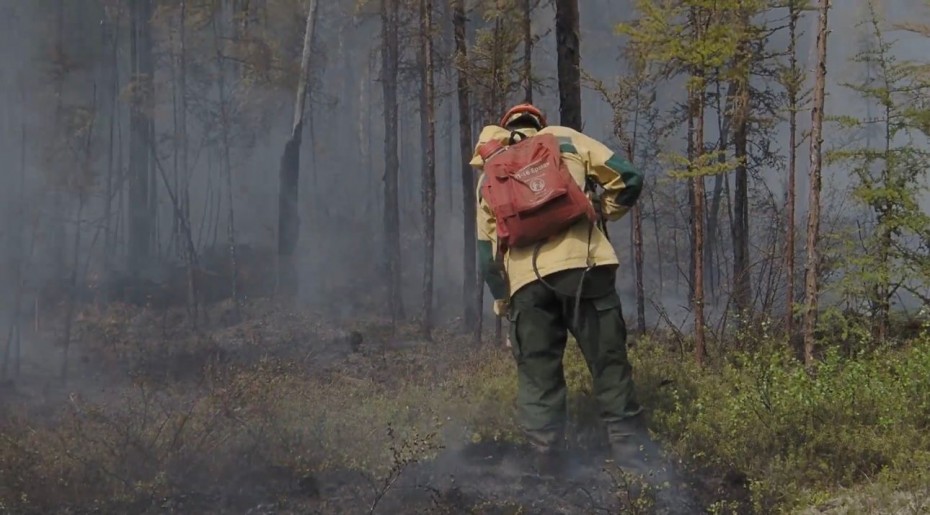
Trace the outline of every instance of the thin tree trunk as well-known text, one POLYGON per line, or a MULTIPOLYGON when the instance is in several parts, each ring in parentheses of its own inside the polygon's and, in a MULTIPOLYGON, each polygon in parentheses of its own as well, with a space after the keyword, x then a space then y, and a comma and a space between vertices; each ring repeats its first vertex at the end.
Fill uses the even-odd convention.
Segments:
POLYGON ((25 187, 26 167, 26 127, 24 122, 21 126, 20 157, 20 180, 17 204, 16 239, 15 261, 13 265, 15 287, 13 295, 13 307, 10 325, 2 363, 3 367, 2 374, 3 379, 10 379, 9 368, 11 361, 13 370, 12 377, 18 379, 20 372, 20 320, 22 309, 22 298, 24 290, 24 280, 25 254, 23 246, 26 218, 26 191, 25 187))
MULTIPOLYGON (((455 190, 455 184, 458 174, 456 157, 456 145, 455 132, 456 126, 453 102, 449 99, 446 104, 446 127, 448 132, 447 137, 447 160, 448 158, 447 195, 448 211, 451 213, 456 213, 455 190)), ((450 70, 447 82, 449 90, 453 89, 455 86, 450 70)))
MULTIPOLYGON (((645 314, 645 299, 643 275, 644 258, 643 253, 642 210, 641 206, 638 202, 631 208, 631 234, 633 247, 634 265, 634 278, 637 312, 637 330, 640 334, 644 334, 646 329, 645 314)), ((639 131, 639 117, 642 106, 641 98, 637 92, 637 100, 633 120, 632 136, 629 140, 629 144, 627 148, 627 158, 630 163, 636 163, 636 147, 638 143, 639 131)))
MULTIPOLYGON (((363 74, 358 81, 358 104, 356 134, 360 163, 363 170, 373 170, 372 165, 371 146, 369 141, 370 137, 370 121, 369 116, 371 101, 369 89, 369 85, 372 81, 370 66, 366 66, 363 74)), ((371 182, 366 181, 367 194, 372 200, 364 202, 365 215, 370 219, 375 218, 375 201, 376 196, 371 182)))
POLYGON ((132 8, 131 21, 131 76, 132 88, 130 121, 129 206, 129 271, 136 279, 150 258, 154 229, 150 206, 151 196, 150 187, 151 151, 153 147, 152 116, 154 101, 153 62, 150 20, 151 16, 151 0, 134 0, 130 3, 132 8))
POLYGON ((556 18, 555 22, 557 50, 557 62, 560 108, 560 124, 580 131, 582 130, 580 50, 579 31, 579 13, 577 0, 556 0, 556 18))
POLYGON ((435 159, 435 96, 434 92, 433 43, 432 0, 419 0, 420 16, 420 33, 421 37, 419 55, 422 86, 420 103, 422 143, 424 147, 422 166, 422 211, 424 227, 424 268, 421 316, 421 331, 428 339, 431 335, 435 236, 435 198, 436 194, 435 159))
MULTIPOLYGON (((57 223, 53 222, 51 230, 52 238, 53 265, 56 271, 65 271, 67 264, 67 242, 66 227, 64 223, 57 223)), ((60 131, 64 127, 63 116, 63 100, 64 74, 60 74, 55 81, 55 129, 60 131)), ((56 11, 57 16, 56 55, 63 59, 65 54, 64 45, 64 23, 65 15, 64 0, 58 0, 56 11)), ((59 187, 52 187, 52 197, 54 216, 64 220, 66 216, 65 211, 65 200, 59 187)))
MULTIPOLYGON (((173 175, 172 186, 176 192, 179 188, 181 171, 180 170, 179 113, 178 69, 177 60, 173 53, 174 43, 173 36, 169 39, 172 49, 172 59, 169 67, 171 78, 172 106, 172 115, 173 131, 171 140, 172 154, 172 169, 173 175)), ((182 249, 182 243, 180 231, 180 220, 173 215, 171 225, 171 235, 169 253, 176 253, 183 258, 182 249)))
POLYGON ((233 186, 229 136, 229 123, 228 105, 225 81, 225 68, 219 42, 220 35, 214 18, 213 23, 217 70, 217 87, 219 99, 222 146, 222 155, 227 197, 227 242, 230 261, 231 281, 231 293, 235 318, 238 320, 241 314, 241 310, 238 279, 238 270, 237 249, 235 229, 235 207, 233 199, 233 186))
POLYGON ((803 325, 804 345, 804 360, 807 365, 812 365, 814 357, 815 332, 818 304, 818 287, 819 257, 817 245, 819 241, 821 177, 822 156, 821 152, 823 140, 822 130, 825 93, 828 17, 831 0, 820 0, 817 40, 817 66, 811 114, 810 159, 810 178, 807 239, 807 258, 805 268, 805 309, 803 325))
POLYGON ((457 66, 457 92, 459 120, 459 141, 464 220, 464 263, 463 292, 464 318, 466 326, 473 328, 474 343, 480 342, 481 336, 480 315, 483 293, 482 281, 477 270, 477 249, 476 244, 477 226, 477 200, 475 174, 469 162, 473 152, 472 143, 472 107, 470 103, 470 96, 468 76, 464 69, 467 60, 466 19, 463 0, 453 0, 453 16, 455 51, 457 66))
MULTIPOLYGON (((161 256, 160 221, 158 215, 157 192, 158 192, 155 172, 154 161, 157 155, 157 135, 155 130, 154 119, 155 98, 154 93, 154 81, 153 81, 151 105, 152 107, 152 113, 148 119, 148 133, 151 135, 147 175, 149 183, 148 188, 148 217, 151 227, 149 244, 153 257, 161 256)), ((150 75, 154 78, 154 64, 153 70, 150 75)))
POLYGON ((635 271, 635 288, 637 311, 638 332, 643 335, 646 329, 645 314, 645 299, 643 275, 644 258, 643 249, 642 216, 642 211, 641 207, 637 202, 631 210, 632 217, 631 222, 634 255, 635 271))
POLYGON ((180 160, 182 179, 182 183, 177 193, 177 201, 178 207, 176 216, 181 218, 182 224, 186 227, 187 299, 189 314, 195 327, 199 322, 199 292, 197 276, 197 256, 191 232, 190 191, 191 177, 189 155, 189 149, 187 117, 188 107, 187 84, 186 25, 187 21, 186 2, 182 1, 180 5, 179 22, 179 63, 178 86, 180 97, 180 104, 178 112, 178 126, 181 156, 180 160))
MULTIPOLYGON (((720 211, 725 174, 716 174, 714 178, 714 185, 711 203, 710 212, 707 218, 707 230, 710 241, 705 262, 710 269, 711 289, 711 297, 717 299, 716 288, 719 282, 720 266, 712 266, 715 257, 719 265, 719 255, 722 251, 722 245, 720 233, 720 211)), ((726 94, 727 104, 721 104, 722 94, 720 90, 720 83, 718 80, 716 84, 717 92, 718 129, 719 137, 718 150, 719 154, 718 162, 722 164, 726 162, 726 151, 729 145, 730 116, 727 112, 730 106, 730 100, 734 95, 734 84, 731 83, 726 94)))
MULTIPOLYGON (((505 101, 501 100, 503 94, 500 87, 501 52, 498 49, 498 45, 495 45, 492 50, 491 61, 491 69, 490 73, 491 79, 490 89, 488 93, 488 103, 484 106, 485 110, 484 114, 481 118, 488 120, 496 119, 495 115, 501 115, 505 101)), ((495 18, 492 38, 495 43, 500 42, 503 29, 500 16, 495 18)))
POLYGON ((115 127, 120 114, 118 101, 119 95, 119 72, 118 49, 120 19, 106 23, 111 32, 111 81, 109 94, 111 95, 108 137, 107 171, 105 183, 104 224, 104 254, 103 258, 104 278, 109 278, 111 274, 113 246, 112 211, 114 180, 115 152, 115 127))
MULTIPOLYGON (((194 241, 190 218, 185 215, 183 211, 184 207, 179 193, 173 190, 167 174, 158 159, 156 154, 154 161, 155 167, 161 179, 172 206, 173 214, 180 222, 180 230, 185 248, 185 254, 188 270, 188 288, 194 291, 188 293, 193 296, 194 302, 192 309, 192 322, 195 327, 199 324, 198 306, 199 300, 195 271, 199 269, 199 259, 194 241)), ((204 318, 208 314, 204 312, 204 318)))
POLYGON ((659 287, 659 297, 661 298, 664 294, 664 275, 663 270, 665 262, 663 256, 662 248, 666 245, 660 237, 659 222, 659 212, 656 205, 654 188, 649 188, 649 196, 653 218, 653 229, 656 246, 656 258, 659 287))
MULTIPOLYGON (((747 40, 740 43, 737 61, 739 75, 736 80, 736 96, 734 104, 734 154, 737 161, 734 186, 734 202, 735 220, 732 228, 734 251, 734 264, 733 275, 735 304, 739 323, 743 324, 750 313, 752 300, 751 291, 751 276, 749 264, 749 258, 748 161, 748 140, 750 105, 750 87, 749 80, 752 51, 747 40)), ((748 13, 744 10, 740 20, 743 30, 748 30, 749 22, 748 13)))
POLYGON ((278 245, 278 258, 277 293, 285 298, 295 298, 299 293, 299 278, 294 256, 299 238, 299 228, 300 224, 298 207, 299 167, 305 106, 307 97, 313 36, 318 2, 311 0, 306 18, 305 32, 301 57, 301 64, 295 103, 293 122, 290 136, 285 145, 279 166, 278 245))
POLYGON ((789 47, 790 71, 791 75, 788 86, 789 118, 789 157, 787 187, 785 264, 786 272, 786 309, 785 320, 786 334, 790 342, 794 336, 795 265, 796 181, 797 155, 797 123, 799 79, 795 74, 798 69, 797 54, 797 25, 800 15, 799 6, 794 2, 789 3, 789 47))
MULTIPOLYGON (((693 290, 692 305, 694 320, 695 347, 694 351, 696 360, 699 366, 703 365, 705 353, 704 284, 704 264, 703 260, 704 242, 704 202, 705 198, 704 176, 692 177, 692 217, 693 251, 692 263, 693 273, 693 290)), ((696 84, 691 86, 690 97, 691 115, 694 121, 693 143, 692 147, 693 155, 690 160, 692 168, 696 162, 700 162, 704 149, 704 81, 703 70, 695 69, 693 75, 696 80, 696 84)), ((700 30, 697 22, 696 9, 692 7, 692 20, 696 31, 700 30)))
POLYGON ((523 0, 523 6, 522 10, 523 18, 523 37, 524 48, 523 63, 524 85, 524 101, 528 103, 533 103, 532 64, 533 39, 532 32, 532 0, 523 0))
MULTIPOLYGON (((689 237, 689 256, 688 277, 689 299, 693 299, 695 295, 695 267, 693 261, 695 253, 695 234, 694 229, 695 225, 694 216, 695 210, 694 184, 694 180, 688 180, 689 237)), ((696 158, 698 150, 695 141, 695 107, 694 105, 695 99, 689 97, 689 109, 687 125, 687 153, 689 157, 689 162, 693 163, 696 158)), ((680 261, 676 261, 676 266, 680 268, 680 261)))
POLYGON ((76 183, 78 202, 75 220, 75 226, 66 313, 64 322, 63 351, 61 369, 61 378, 63 382, 67 383, 68 373, 69 355, 74 311, 77 301, 77 297, 80 263, 80 256, 82 229, 82 221, 86 200, 85 190, 88 186, 85 182, 90 172, 91 166, 91 154, 95 124, 97 116, 97 87, 95 83, 93 87, 92 116, 83 148, 83 156, 76 183))
MULTIPOLYGON (((882 343, 886 340, 889 328, 892 287, 890 283, 891 277, 891 257, 893 242, 892 228, 887 221, 889 213, 885 206, 879 206, 876 214, 879 236, 878 241, 879 247, 878 252, 879 266, 877 282, 875 290, 876 311, 874 315, 872 335, 875 343, 882 343)), ((893 114, 890 105, 885 104, 884 109, 885 130, 884 139, 884 156, 892 156, 893 135, 891 122, 893 114)), ((886 161, 881 173, 881 179, 880 184, 888 185, 893 181, 889 175, 889 165, 886 157, 886 161)), ((887 79, 887 71, 884 75, 887 79)))
POLYGON ((74 311, 77 300, 76 295, 78 287, 78 274, 80 254, 81 236, 82 232, 81 227, 81 218, 83 215, 84 206, 85 202, 83 193, 79 193, 79 199, 76 214, 76 218, 75 231, 73 243, 74 247, 72 256, 71 269, 69 281, 69 292, 67 300, 67 305, 64 323, 63 348, 61 371, 61 380, 66 383, 68 378, 68 373, 69 355, 74 311))
POLYGON ((400 222, 398 195, 399 156, 398 151, 398 98, 397 89, 399 58, 398 23, 398 7, 397 0, 381 0, 382 35, 382 78, 385 130, 384 221, 385 250, 384 254, 387 261, 388 299, 393 324, 404 318, 401 284, 401 261, 400 222))
POLYGON ((25 123, 22 123, 21 130, 20 161, 20 197, 19 212, 20 219, 18 225, 17 255, 18 259, 16 271, 16 291, 14 295, 14 320, 15 334, 13 338, 13 357, 14 361, 13 376, 18 378, 20 374, 21 362, 21 328, 20 317, 22 310, 22 300, 25 288, 27 262, 32 260, 34 256, 35 240, 35 235, 33 235, 27 260, 22 259, 25 254, 24 245, 27 207, 26 186, 26 162, 27 132, 25 123))

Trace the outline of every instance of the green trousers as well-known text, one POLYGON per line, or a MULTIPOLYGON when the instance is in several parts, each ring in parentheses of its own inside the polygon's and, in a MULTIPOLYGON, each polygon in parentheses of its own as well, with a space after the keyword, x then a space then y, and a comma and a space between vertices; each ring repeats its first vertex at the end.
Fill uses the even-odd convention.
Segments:
POLYGON ((575 337, 592 376, 595 395, 599 405, 601 419, 606 423, 609 435, 627 420, 639 414, 642 410, 635 398, 632 368, 628 360, 626 344, 627 333, 620 302, 614 283, 615 267, 596 267, 585 274, 580 301, 576 304, 578 282, 583 278, 582 270, 570 270, 547 276, 523 287, 511 297, 509 316, 511 347, 518 368, 517 419, 531 444, 542 451, 560 445, 564 434, 567 394, 563 368, 563 357, 569 332, 575 337))

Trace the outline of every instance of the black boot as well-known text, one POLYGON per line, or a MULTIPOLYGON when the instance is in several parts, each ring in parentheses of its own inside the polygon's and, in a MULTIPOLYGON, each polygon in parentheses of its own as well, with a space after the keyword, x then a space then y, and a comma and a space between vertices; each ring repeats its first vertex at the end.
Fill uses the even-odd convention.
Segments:
POLYGON ((556 448, 550 448, 543 450, 538 449, 534 450, 532 468, 537 477, 547 479, 553 479, 557 477, 562 473, 563 463, 563 454, 561 450, 556 448))
POLYGON ((608 439, 610 446, 610 458, 617 466, 626 471, 633 473, 644 475, 649 472, 649 461, 644 444, 648 439, 648 433, 637 416, 636 418, 607 424, 608 439))

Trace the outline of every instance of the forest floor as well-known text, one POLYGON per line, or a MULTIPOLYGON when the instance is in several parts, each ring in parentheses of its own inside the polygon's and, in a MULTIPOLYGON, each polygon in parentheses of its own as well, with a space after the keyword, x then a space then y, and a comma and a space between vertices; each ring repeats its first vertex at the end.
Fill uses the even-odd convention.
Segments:
POLYGON ((647 410, 648 434, 638 435, 652 458, 654 474, 644 479, 624 475, 609 461, 587 370, 574 344, 566 353, 565 372, 569 390, 568 464, 559 478, 536 476, 513 415, 516 381, 511 352, 499 343, 476 346, 460 327, 437 328, 428 342, 411 324, 395 328, 382 319, 343 319, 308 308, 282 307, 264 299, 246 302, 238 314, 228 301, 211 305, 195 328, 183 309, 150 309, 116 303, 76 311, 66 382, 62 377, 62 319, 45 312, 23 329, 23 362, 17 378, 0 382, 0 513, 191 513, 274 514, 303 513, 789 513, 930 513, 930 328, 891 346, 852 353, 854 341, 833 341, 813 371, 800 367, 783 341, 762 327, 721 342, 710 341, 708 364, 697 367, 681 335, 654 335, 629 343, 638 392, 647 410))
MULTIPOLYGON (((0 388, 0 512, 37 513, 693 513, 703 511, 700 490, 676 473, 674 461, 663 457, 656 464, 667 480, 639 480, 621 473, 606 457, 590 398, 574 396, 569 468, 556 478, 536 476, 511 415, 514 385, 512 362, 505 347, 487 344, 479 348, 452 330, 436 329, 431 343, 419 338, 412 327, 394 330, 382 319, 339 321, 308 310, 284 310, 263 300, 244 305, 238 317, 229 303, 214 305, 208 312, 210 321, 193 328, 182 310, 157 311, 124 305, 82 309, 77 315, 67 381, 61 380, 62 349, 50 343, 60 339, 62 322, 47 317, 25 337, 23 363, 19 378, 0 388)), ((567 373, 581 375, 577 365, 567 373)))

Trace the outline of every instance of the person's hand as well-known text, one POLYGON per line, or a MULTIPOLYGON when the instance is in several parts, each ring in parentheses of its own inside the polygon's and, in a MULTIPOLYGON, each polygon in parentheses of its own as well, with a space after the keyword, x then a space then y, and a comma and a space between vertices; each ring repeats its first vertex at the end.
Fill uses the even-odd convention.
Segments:
POLYGON ((508 300, 495 300, 494 302, 493 309, 496 316, 502 317, 506 316, 508 312, 509 308, 509 304, 508 300))

